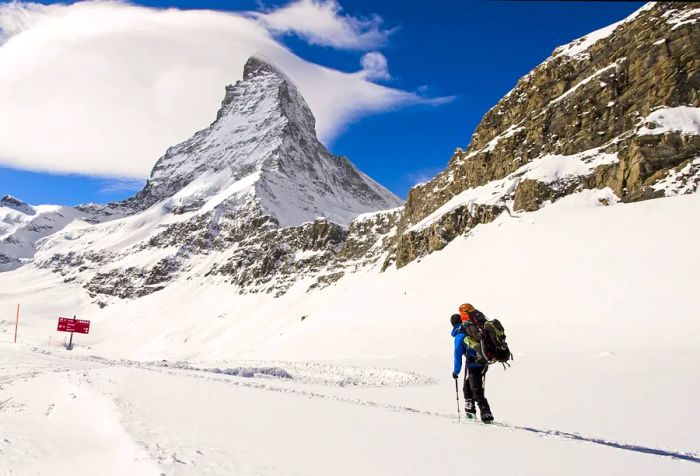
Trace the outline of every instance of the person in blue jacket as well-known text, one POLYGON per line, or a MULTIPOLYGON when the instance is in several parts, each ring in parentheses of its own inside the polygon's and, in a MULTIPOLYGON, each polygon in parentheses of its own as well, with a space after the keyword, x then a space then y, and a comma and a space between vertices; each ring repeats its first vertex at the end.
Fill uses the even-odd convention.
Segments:
POLYGON ((453 328, 451 334, 454 339, 454 366, 452 376, 457 381, 462 367, 462 359, 466 356, 466 364, 463 388, 465 403, 465 411, 468 418, 476 418, 476 409, 475 402, 479 407, 482 421, 487 423, 494 420, 484 390, 484 375, 487 368, 486 363, 480 360, 475 349, 467 345, 468 326, 476 325, 468 319, 464 321, 460 314, 453 314, 450 319, 453 328))

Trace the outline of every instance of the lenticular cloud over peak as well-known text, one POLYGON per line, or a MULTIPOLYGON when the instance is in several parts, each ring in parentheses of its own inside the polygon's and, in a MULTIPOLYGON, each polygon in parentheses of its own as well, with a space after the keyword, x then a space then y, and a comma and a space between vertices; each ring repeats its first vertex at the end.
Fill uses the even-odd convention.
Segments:
POLYGON ((244 63, 252 55, 260 55, 275 64, 291 78, 306 98, 316 118, 319 137, 327 143, 350 121, 362 115, 408 104, 428 101, 414 94, 372 83, 364 72, 344 73, 305 61, 279 43, 259 19, 250 15, 200 10, 154 9, 113 2, 100 1, 48 6, 18 2, 0 5, 0 165, 33 170, 141 179, 147 176, 155 160, 169 147, 212 122, 224 94, 224 87, 240 79, 244 63))
POLYGON ((313 44, 338 48, 362 50, 373 48, 384 44, 393 30, 385 30, 381 29, 382 19, 376 15, 369 18, 357 18, 342 14, 342 8, 336 0, 297 0, 284 6, 265 13, 251 13, 256 18, 271 31, 283 34, 294 34, 313 44))

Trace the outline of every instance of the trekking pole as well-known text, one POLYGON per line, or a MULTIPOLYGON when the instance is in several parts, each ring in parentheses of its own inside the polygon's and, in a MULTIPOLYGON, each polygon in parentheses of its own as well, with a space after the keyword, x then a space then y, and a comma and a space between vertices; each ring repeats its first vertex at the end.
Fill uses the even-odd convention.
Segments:
POLYGON ((456 395, 457 404, 458 418, 458 422, 461 422, 461 414, 460 409, 459 396, 458 383, 457 379, 454 379, 455 383, 456 395))

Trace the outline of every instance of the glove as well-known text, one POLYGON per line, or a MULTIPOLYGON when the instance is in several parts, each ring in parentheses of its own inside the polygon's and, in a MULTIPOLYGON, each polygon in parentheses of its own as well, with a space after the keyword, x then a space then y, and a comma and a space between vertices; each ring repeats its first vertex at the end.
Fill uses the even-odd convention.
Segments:
POLYGON ((459 378, 459 375, 453 372, 452 374, 452 378, 456 380, 457 379, 459 378))

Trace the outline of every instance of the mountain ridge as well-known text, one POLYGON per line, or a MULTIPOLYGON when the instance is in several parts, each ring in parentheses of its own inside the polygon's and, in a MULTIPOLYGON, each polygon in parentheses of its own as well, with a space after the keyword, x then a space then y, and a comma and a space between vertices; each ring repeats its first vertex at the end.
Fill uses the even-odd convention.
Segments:
POLYGON ((396 207, 403 202, 353 166, 349 159, 331 154, 316 137, 315 118, 293 83, 276 67, 252 56, 244 67, 244 78, 227 88, 220 110, 210 126, 195 133, 190 139, 169 148, 157 162, 143 190, 121 202, 70 208, 70 213, 87 224, 56 233, 37 247, 33 265, 60 273, 66 281, 81 281, 89 294, 103 306, 112 298, 134 298, 157 292, 176 279, 201 276, 228 281, 241 291, 282 293, 296 282, 311 277, 310 289, 326 286, 343 276, 344 270, 381 259, 372 245, 390 230, 396 207))
POLYGON ((402 267, 442 248, 479 225, 492 222, 505 213, 515 218, 546 206, 566 196, 592 189, 596 207, 696 191, 700 183, 700 31, 697 23, 700 13, 691 3, 647 4, 627 19, 554 49, 553 55, 518 81, 517 86, 486 113, 465 151, 458 148, 443 172, 411 190, 405 204, 353 167, 345 158, 333 156, 316 140, 313 115, 293 84, 274 66, 252 57, 244 69, 244 78, 228 88, 215 121, 188 140, 172 147, 155 164, 150 182, 136 196, 115 205, 78 207, 95 226, 52 236, 42 245, 34 265, 62 274, 66 280, 80 280, 95 301, 107 305, 112 298, 133 298, 159 291, 175 280, 197 278, 230 283, 241 293, 267 292, 279 296, 300 282, 310 291, 325 287, 360 269, 402 267))
POLYGON ((519 80, 514 88, 486 113, 472 136, 466 150, 457 149, 444 170, 431 180, 410 190, 400 222, 395 248, 385 262, 385 267, 395 264, 400 267, 443 247, 478 224, 490 222, 503 212, 533 211, 564 196, 585 189, 610 189, 615 198, 607 196, 600 198, 606 203, 635 201, 696 191, 699 179, 695 162, 700 153, 700 22, 700 11, 691 2, 648 3, 624 20, 556 48, 551 56, 519 80), (662 182, 683 177, 683 184, 665 187, 662 182))

